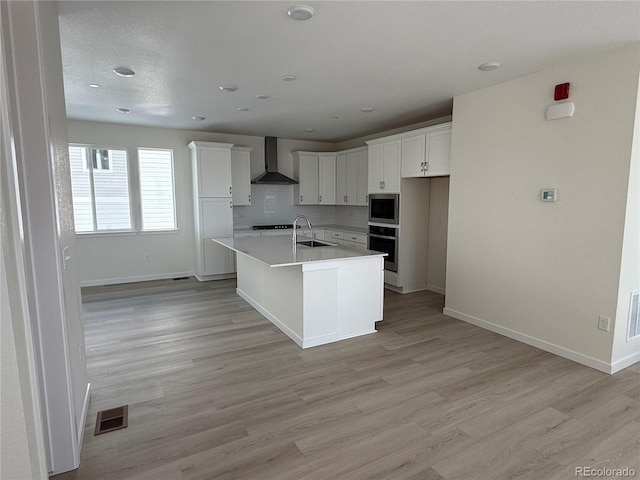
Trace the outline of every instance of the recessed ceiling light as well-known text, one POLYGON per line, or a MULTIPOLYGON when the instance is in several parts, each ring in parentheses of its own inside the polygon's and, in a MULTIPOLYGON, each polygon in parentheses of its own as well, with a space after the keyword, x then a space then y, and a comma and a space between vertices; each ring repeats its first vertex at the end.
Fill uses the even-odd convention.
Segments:
POLYGON ((363 107, 365 108, 361 108, 361 112, 366 113, 370 113, 374 111, 375 109, 371 107, 363 107))
POLYGON ((498 69, 501 65, 501 63, 499 62, 487 62, 489 63, 484 63, 478 66, 478 69, 482 71, 490 71, 498 69))
POLYGON ((265 100, 263 99, 268 99, 269 97, 269 95, 264 95, 260 94, 262 95, 256 95, 256 98, 258 99, 265 100))
POLYGON ((131 77, 135 75, 134 71, 126 67, 117 67, 112 71, 119 76, 124 77, 131 77))
POLYGON ((307 5, 298 5, 296 6, 290 7, 287 11, 288 16, 295 20, 301 21, 305 21, 313 17, 316 11, 311 7, 307 5))
POLYGON ((287 75, 282 76, 281 79, 284 81, 295 81, 297 77, 296 76, 287 74, 287 75))
POLYGON ((88 85, 90 86, 88 87, 94 88, 98 88, 101 86, 98 84, 93 83, 88 85))
POLYGON ((226 92, 234 92, 236 91, 238 87, 233 85, 223 85, 219 87, 220 90, 226 92))
POLYGON ((191 116, 192 120, 197 121, 201 121, 205 120, 205 117, 203 116, 191 116))
POLYGON ((238 111, 242 112, 249 111, 249 108, 245 107, 241 107, 237 109, 238 111))
POLYGON ((313 128, 305 128, 304 131, 310 133, 315 131, 315 129, 313 128))
POLYGON ((126 108, 117 108, 116 110, 120 113, 127 114, 131 112, 131 110, 126 108))

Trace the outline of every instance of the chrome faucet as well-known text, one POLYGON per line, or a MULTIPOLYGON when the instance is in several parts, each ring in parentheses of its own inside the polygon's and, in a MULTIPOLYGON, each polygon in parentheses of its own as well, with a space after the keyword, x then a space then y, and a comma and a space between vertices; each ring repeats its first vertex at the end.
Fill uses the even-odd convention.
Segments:
POLYGON ((295 248, 297 244, 296 224, 299 219, 305 219, 311 232, 312 228, 311 224, 309 220, 306 216, 302 215, 298 215, 294 221, 293 224, 293 231, 292 235, 293 247, 295 248))

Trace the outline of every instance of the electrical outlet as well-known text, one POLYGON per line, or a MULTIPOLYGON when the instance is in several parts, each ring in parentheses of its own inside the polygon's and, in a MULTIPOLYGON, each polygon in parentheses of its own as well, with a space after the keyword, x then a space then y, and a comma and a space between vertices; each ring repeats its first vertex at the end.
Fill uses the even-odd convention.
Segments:
POLYGON ((599 329, 608 332, 610 327, 610 319, 611 318, 600 315, 599 317, 598 326, 599 329))
POLYGON ((150 261, 150 253, 145 253, 144 256, 144 261, 150 261))

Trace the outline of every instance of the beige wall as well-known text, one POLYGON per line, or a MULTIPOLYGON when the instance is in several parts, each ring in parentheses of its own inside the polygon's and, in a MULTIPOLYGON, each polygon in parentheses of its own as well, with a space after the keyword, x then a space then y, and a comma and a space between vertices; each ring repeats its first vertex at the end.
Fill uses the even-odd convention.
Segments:
POLYGON ((622 258, 613 348, 612 363, 620 363, 627 364, 630 358, 636 361, 640 360, 640 338, 631 341, 627 341, 630 300, 631 292, 640 292, 640 88, 638 92, 631 163, 627 199, 624 234, 622 250, 622 258))
POLYGON ((430 180, 429 222, 428 237, 428 258, 427 285, 430 289, 445 294, 446 276, 447 237, 448 221, 449 195, 449 177, 435 177, 430 180))
POLYGON ((638 85, 640 45, 625 48, 520 78, 454 98, 448 247, 446 312, 605 370, 612 360, 613 330, 606 332, 597 328, 599 314, 616 320, 629 171, 638 85), (571 81, 571 99, 576 105, 575 117, 551 121, 545 119, 545 109, 553 103, 554 84, 571 81), (557 187, 559 200, 555 204, 539 201, 540 188, 557 187))

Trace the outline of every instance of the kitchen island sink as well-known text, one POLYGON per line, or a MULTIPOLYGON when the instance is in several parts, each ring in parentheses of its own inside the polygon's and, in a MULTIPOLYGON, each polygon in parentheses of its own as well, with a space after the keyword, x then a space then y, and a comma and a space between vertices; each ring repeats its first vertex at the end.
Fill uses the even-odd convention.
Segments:
POLYGON ((375 322, 382 320, 383 310, 384 271, 383 266, 385 253, 370 251, 314 240, 299 241, 294 248, 289 237, 263 237, 216 238, 212 241, 231 249, 237 253, 237 293, 302 348, 307 348, 375 332, 375 322))
POLYGON ((298 240, 297 245, 301 245, 309 247, 323 247, 330 246, 334 247, 338 245, 336 244, 328 243, 320 241, 314 240, 309 240, 307 241, 299 241, 298 240))

